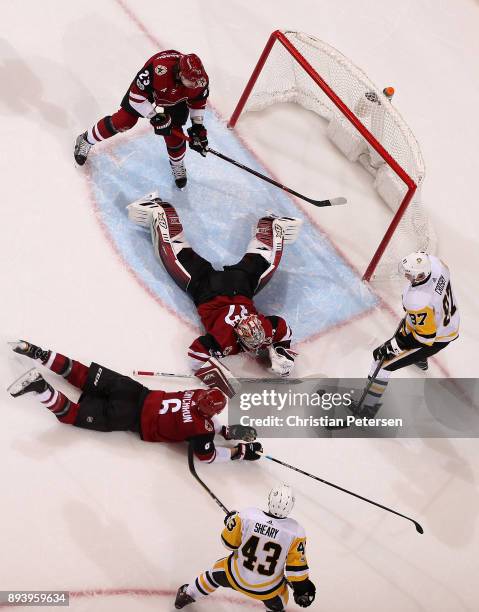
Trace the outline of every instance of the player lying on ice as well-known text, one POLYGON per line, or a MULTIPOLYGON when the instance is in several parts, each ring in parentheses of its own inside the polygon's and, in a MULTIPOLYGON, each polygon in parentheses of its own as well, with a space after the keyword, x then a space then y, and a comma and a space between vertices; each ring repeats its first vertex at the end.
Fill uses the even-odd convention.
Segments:
POLYGON ((256 460, 260 458, 261 444, 257 442, 254 428, 240 425, 222 426, 216 416, 224 409, 227 403, 226 393, 230 393, 230 386, 219 363, 211 363, 203 370, 208 372, 208 379, 214 386, 208 389, 197 388, 185 391, 170 392, 149 389, 134 380, 95 363, 88 367, 59 353, 44 349, 22 340, 10 343, 15 352, 39 361, 43 366, 60 375, 83 392, 77 404, 72 402, 61 392, 53 388, 34 367, 12 384, 7 390, 14 398, 30 392, 63 423, 98 431, 130 431, 138 433, 144 441, 157 442, 174 442, 191 441, 198 460, 209 463, 233 460, 256 460), (226 440, 244 440, 233 448, 214 446, 215 434, 219 434, 226 440))
POLYGON ((75 161, 80 165, 84 164, 92 146, 121 132, 128 130, 136 124, 139 118, 149 119, 157 135, 164 137, 171 167, 176 184, 180 189, 186 185, 187 177, 184 161, 186 149, 185 139, 171 133, 172 127, 183 134, 182 127, 190 115, 192 126, 187 130, 190 137, 190 147, 206 156, 205 148, 208 144, 207 131, 203 123, 205 106, 208 95, 208 76, 199 57, 194 54, 185 54, 172 50, 167 50, 156 54, 148 60, 138 73, 124 97, 118 111, 101 119, 91 128, 77 137, 74 152, 75 161))
POLYGON ((194 301, 205 332, 190 345, 188 353, 194 372, 212 357, 221 358, 244 352, 267 363, 271 372, 281 376, 288 376, 293 369, 295 354, 290 348, 292 332, 284 319, 278 316, 268 316, 258 313, 252 299, 269 281, 280 263, 284 244, 294 242, 299 232, 302 221, 295 218, 268 216, 259 219, 254 235, 243 258, 235 265, 225 267, 220 271, 215 270, 210 263, 194 251, 185 237, 182 225, 174 207, 153 193, 133 203, 128 206, 129 216, 136 224, 150 228, 155 255, 160 258, 171 277, 194 301))
POLYGON ((217 561, 211 569, 201 573, 192 583, 181 586, 178 590, 175 602, 175 608, 180 609, 213 593, 219 587, 231 588, 249 597, 262 601, 267 610, 283 612, 288 601, 288 584, 292 588, 295 601, 300 607, 308 607, 315 600, 316 587, 309 579, 306 555, 306 538, 304 530, 294 519, 288 518, 295 501, 291 487, 283 483, 273 488, 269 494, 267 512, 254 507, 248 508, 240 512, 230 512, 225 519, 225 527, 221 535, 222 544, 233 553, 217 561))
POLYGON ((420 251, 406 256, 399 264, 399 271, 409 281, 402 292, 402 305, 406 314, 394 337, 382 344, 373 351, 374 360, 369 377, 370 384, 362 405, 353 411, 358 417, 374 418, 381 406, 380 402, 392 372, 413 364, 423 370, 428 370, 428 358, 442 350, 458 337, 460 319, 457 304, 452 289, 448 267, 436 257, 420 251), (372 378, 380 363, 381 365, 374 378, 372 378))

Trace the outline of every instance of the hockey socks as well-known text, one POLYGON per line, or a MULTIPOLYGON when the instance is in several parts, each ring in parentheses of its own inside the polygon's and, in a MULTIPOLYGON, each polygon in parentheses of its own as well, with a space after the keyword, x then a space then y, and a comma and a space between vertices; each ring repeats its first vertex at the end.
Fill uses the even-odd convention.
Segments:
POLYGON ((79 410, 79 404, 72 402, 61 392, 56 390, 49 385, 48 388, 37 396, 38 400, 55 415, 58 419, 60 421, 67 424, 74 424, 79 410))
MULTIPOLYGON (((370 384, 361 408, 361 416, 369 418, 374 418, 381 406, 382 397, 387 387, 391 373, 384 369, 380 369, 375 378, 372 378, 373 371, 368 377, 370 384)), ((373 370, 375 370, 375 364, 373 364, 373 370)))
POLYGON ((207 571, 198 575, 194 582, 187 586, 186 592, 192 599, 196 601, 209 595, 217 590, 220 586, 214 579, 211 571, 207 571))

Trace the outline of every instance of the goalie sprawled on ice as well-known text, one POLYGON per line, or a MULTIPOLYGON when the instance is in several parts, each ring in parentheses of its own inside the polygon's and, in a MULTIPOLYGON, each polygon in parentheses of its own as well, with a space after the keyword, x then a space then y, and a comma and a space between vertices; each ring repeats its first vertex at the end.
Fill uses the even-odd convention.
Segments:
POLYGON ((266 216, 259 219, 254 235, 243 258, 236 264, 218 271, 206 260, 194 251, 185 237, 182 224, 174 207, 153 193, 133 203, 128 206, 129 216, 136 224, 150 228, 155 255, 160 258, 171 277, 193 300, 205 329, 205 334, 197 338, 190 346, 188 352, 193 370, 200 368, 212 356, 221 358, 243 352, 268 363, 271 373, 287 377, 293 369, 295 353, 290 349, 291 331, 284 319, 278 316, 268 316, 258 313, 252 299, 269 281, 280 263, 284 244, 296 240, 302 221, 295 218, 266 216))

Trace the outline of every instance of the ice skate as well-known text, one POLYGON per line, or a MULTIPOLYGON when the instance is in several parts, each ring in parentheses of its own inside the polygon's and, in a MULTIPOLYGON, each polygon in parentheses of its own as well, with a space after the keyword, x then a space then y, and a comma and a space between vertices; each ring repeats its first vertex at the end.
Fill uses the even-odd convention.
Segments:
POLYGON ((37 393, 41 393, 47 390, 50 386, 42 376, 40 372, 35 367, 26 372, 10 385, 6 390, 15 398, 24 394, 32 392, 37 393))
POLYGON ((187 177, 186 168, 183 160, 178 161, 174 161, 170 160, 170 165, 174 178, 176 186, 180 189, 182 189, 186 186, 187 182, 187 177))
POLYGON ((14 352, 28 357, 34 359, 38 359, 43 362, 47 360, 49 351, 35 345, 24 340, 16 340, 18 341, 8 342, 14 352))
POLYGON ((87 139, 87 131, 78 136, 75 143, 74 154, 74 158, 78 165, 84 165, 87 159, 88 154, 92 146, 87 139))
POLYGON ((175 609, 181 609, 195 601, 186 591, 188 584, 184 584, 178 589, 175 601, 175 609))

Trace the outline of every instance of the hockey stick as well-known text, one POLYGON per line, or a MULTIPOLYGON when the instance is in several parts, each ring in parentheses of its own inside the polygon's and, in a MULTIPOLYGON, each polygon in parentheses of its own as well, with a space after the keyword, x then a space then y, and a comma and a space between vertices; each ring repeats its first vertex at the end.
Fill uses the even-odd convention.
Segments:
MULTIPOLYGON (((285 377, 281 378, 266 377, 264 378, 239 378, 240 382, 245 383, 261 383, 265 382, 283 384, 289 384, 294 385, 303 383, 306 379, 294 378, 289 378, 285 377)), ((171 373, 145 370, 132 370, 132 376, 149 377, 159 377, 182 378, 186 378, 197 379, 196 375, 190 374, 171 373)))
MULTIPOLYGON (((305 201, 318 207, 334 206, 346 204, 347 202, 346 198, 340 197, 323 200, 316 200, 303 195, 296 191, 253 169, 248 167, 241 163, 209 147, 205 147, 205 151, 214 155, 222 159, 227 162, 232 164, 277 187, 305 201)), ((187 141, 191 141, 191 139, 183 133, 173 129, 171 133, 187 141)))
POLYGON ((190 442, 188 449, 188 463, 190 472, 193 476, 206 491, 215 502, 225 513, 225 514, 229 514, 229 511, 224 505, 221 501, 205 483, 201 480, 196 471, 194 463, 194 451, 192 442, 190 442))
POLYGON ((265 458, 302 474, 334 488, 360 499, 394 514, 406 519, 414 524, 417 532, 423 535, 424 531, 421 525, 413 519, 392 509, 371 500, 351 491, 311 474, 289 464, 265 454, 262 454, 265 458))
MULTIPOLYGON (((383 365, 386 360, 386 357, 383 357, 378 363, 371 377, 368 377, 368 381, 364 388, 361 396, 357 403, 354 406, 354 416, 360 416, 360 411, 366 397, 368 393, 375 381, 377 376, 383 365)), ((334 431, 338 430, 347 429, 350 425, 344 424, 345 425, 325 426, 330 431, 334 431)), ((405 319, 403 318, 400 322, 393 337, 398 333, 404 323, 405 319)))

